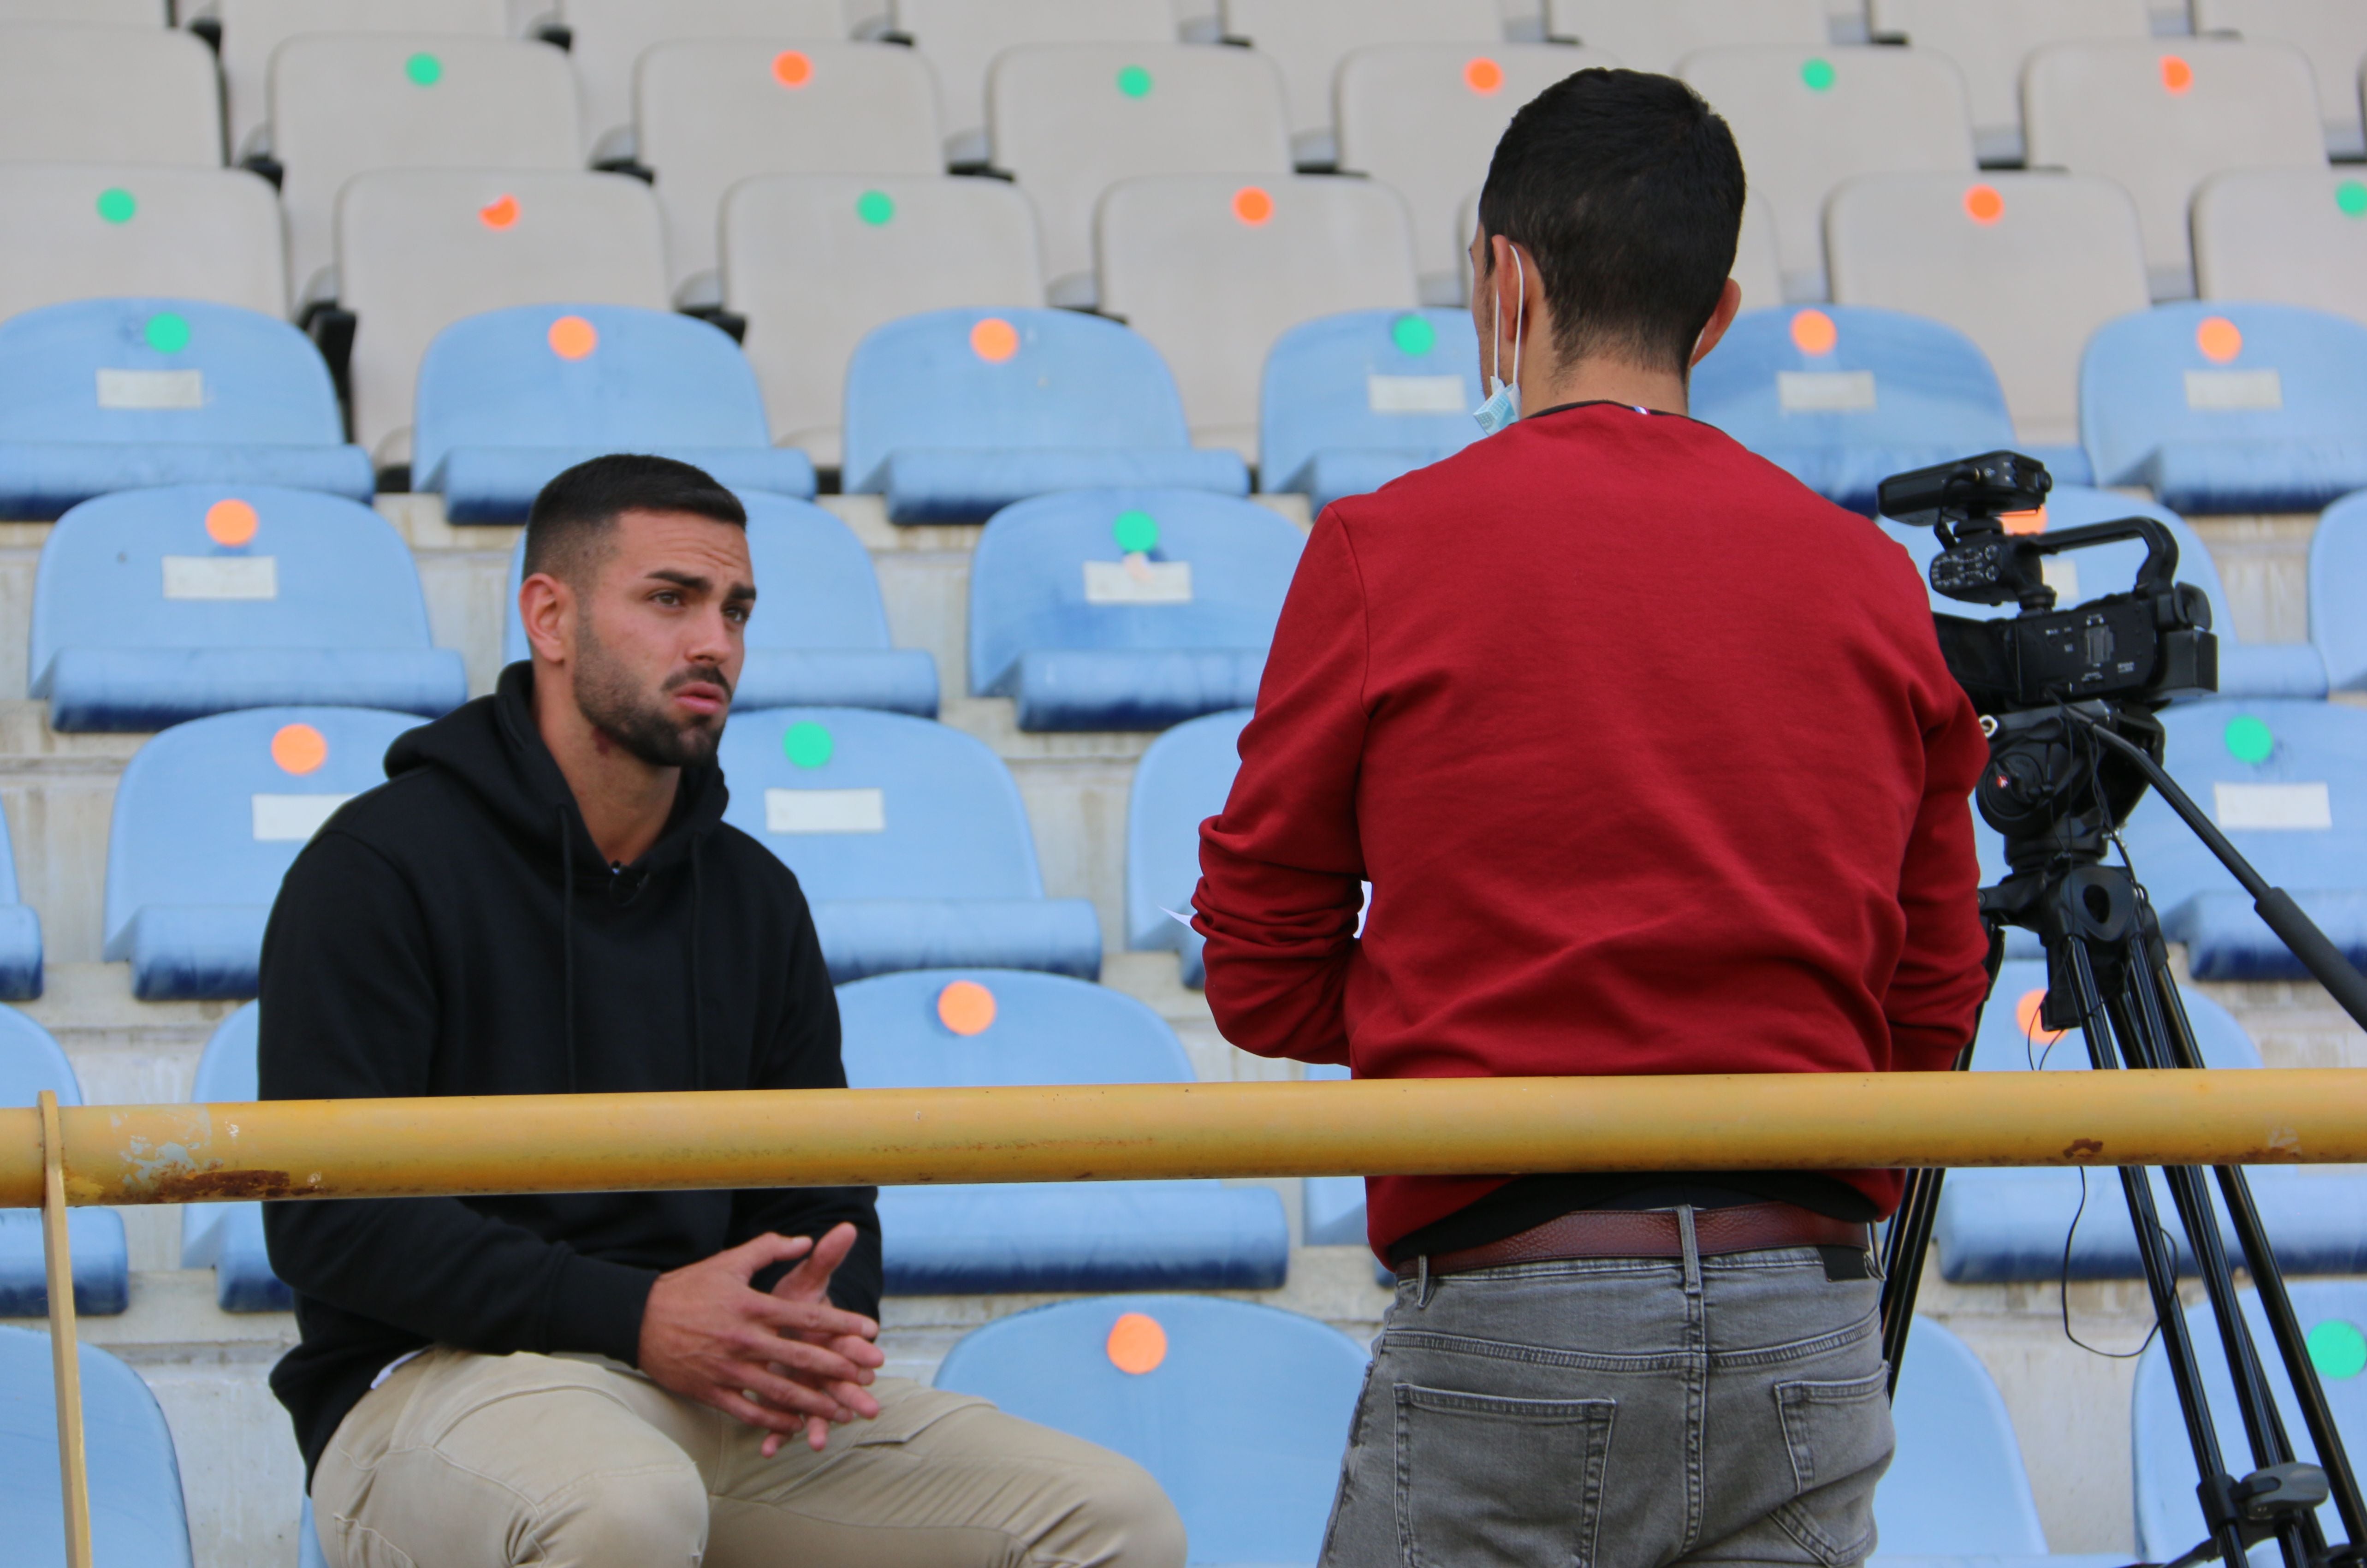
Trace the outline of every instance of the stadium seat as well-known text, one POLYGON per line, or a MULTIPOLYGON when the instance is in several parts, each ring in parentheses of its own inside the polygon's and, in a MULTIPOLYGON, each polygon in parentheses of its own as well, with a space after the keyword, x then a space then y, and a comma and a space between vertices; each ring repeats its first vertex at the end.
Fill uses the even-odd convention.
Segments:
POLYGON ((941 310, 897 320, 870 333, 856 348, 847 373, 844 458, 844 488, 850 493, 884 494, 889 518, 903 523, 981 520, 1005 505, 1054 490, 1113 486, 1191 488, 1237 495, 1248 493, 1247 468, 1233 452, 1195 449, 1168 368, 1150 342, 1116 324, 1061 310, 941 310))
POLYGON ((830 974, 838 983, 896 971, 960 966, 1040 970, 1094 980, 1101 965, 1101 935, 1093 904, 1085 899, 1047 899, 1027 816, 1008 767, 986 744, 965 733, 911 716, 852 709, 788 708, 738 713, 727 730, 718 759, 736 786, 724 820, 760 839, 796 872, 810 903, 830 974))
POLYGON ((813 466, 803 452, 773 447, 756 377, 730 337, 714 325, 687 316, 627 305, 519 305, 463 318, 436 335, 420 364, 416 392, 413 489, 443 494, 449 521, 522 523, 541 487, 563 470, 605 452, 655 452, 699 466, 729 487, 807 498, 816 491, 813 466))
POLYGON ((1342 170, 1365 175, 1397 190, 1409 205, 1422 300, 1432 305, 1456 306, 1467 302, 1465 247, 1472 235, 1460 218, 1461 202, 1483 179, 1494 150, 1512 115, 1551 85, 1580 70, 1616 63, 1607 55, 1561 45, 1498 43, 1480 50, 1451 43, 1411 43, 1358 49, 1341 62, 1337 88, 1338 161, 1342 170))
MULTIPOLYGON (((1297 163, 1307 167, 1329 166, 1340 154, 1334 133, 1334 80, 1350 51, 1396 45, 1445 45, 1457 71, 1481 48, 1491 53, 1501 49, 1505 28, 1496 0, 1223 0, 1222 16, 1226 39, 1244 42, 1273 61, 1282 73, 1297 163)), ((1398 114, 1419 124, 1432 119, 1429 110, 1400 104, 1398 114)), ((1505 104, 1500 121, 1535 91, 1505 104)))
MULTIPOLYGON (((96 1568, 189 1568, 193 1562, 188 1524, 173 1437, 154 1396, 138 1373, 104 1349, 84 1343, 78 1350, 93 1561, 96 1568)), ((0 1327, 0 1534, 12 1543, 8 1553, 26 1564, 66 1563, 51 1344, 47 1334, 17 1326, 0 1327)))
POLYGON ((564 55, 544 44, 517 40, 413 34, 361 35, 302 34, 283 43, 272 56, 269 81, 273 155, 286 171, 280 193, 287 223, 290 278, 300 301, 334 297, 336 290, 316 275, 332 263, 335 215, 341 193, 354 176, 384 169, 565 170, 581 167, 575 86, 564 55))
POLYGON ((277 316, 289 308, 279 210, 270 185, 244 172, 144 165, 0 164, 0 320, 48 304, 102 297, 175 297, 215 301, 277 316))
POLYGON ((1390 480, 1453 454, 1480 436, 1469 412, 1484 400, 1478 379, 1478 347, 1467 310, 1353 311, 1305 322, 1282 333, 1266 356, 1261 387, 1259 457, 1262 490, 1304 493, 1317 513, 1337 498, 1376 490, 1390 480))
MULTIPOLYGON (((1770 308, 1784 301, 1778 248, 1766 200, 1747 197, 1738 236, 1737 256, 1730 275, 1741 288, 1741 308, 1745 311, 1770 308)), ((1467 209, 1476 217, 1476 197, 1467 209)))
MULTIPOLYGON (((873 707, 933 719, 938 709, 938 680, 934 660, 926 651, 892 647, 883 600, 869 554, 843 521, 808 502, 746 491, 740 496, 749 514, 748 540, 759 597, 746 631, 746 657, 732 703, 741 711, 784 706, 873 707)), ((525 551, 522 537, 512 553, 504 620, 504 659, 513 663, 531 656, 516 608, 525 551)))
POLYGON ((1408 310, 1420 302, 1406 205, 1392 190, 1372 182, 1295 176, 1256 184, 1225 175, 1168 175, 1127 180, 1111 188, 1102 201, 1096 229, 1102 309, 1125 321, 1160 350, 1173 371, 1195 439, 1250 454, 1255 450, 1260 369, 1277 338, 1291 326, 1345 310, 1408 310))
MULTIPOLYGON (((217 1274, 217 1305, 225 1312, 289 1312, 293 1309, 293 1292, 272 1270, 266 1244, 260 1201, 192 1203, 182 1207, 180 1267, 186 1269, 213 1268, 217 1274)), ((213 1030, 200 1057, 190 1098, 196 1104, 243 1103, 259 1099, 257 1071, 258 1004, 250 1001, 234 1011, 213 1030)))
MULTIPOLYGON (((646 54, 662 45, 726 40, 776 40, 760 57, 768 63, 786 43, 843 43, 848 32, 840 0, 669 0, 655 6, 645 0, 559 0, 558 17, 570 35, 569 54, 580 87, 586 154, 596 159, 635 157, 636 105, 646 116, 650 88, 636 69, 646 54)), ((651 164, 644 142, 639 161, 651 164)))
POLYGON ((164 0, 0 0, 0 22, 54 22, 93 26, 160 28, 172 25, 164 0))
POLYGON ((383 781, 382 758, 395 738, 419 722, 413 715, 350 708, 279 708, 223 713, 165 730, 144 744, 123 770, 113 803, 105 892, 105 960, 130 962, 133 994, 142 1000, 242 999, 254 995, 262 936, 280 880, 305 842, 345 800, 383 781))
POLYGON ((1139 950, 1177 950, 1183 984, 1198 990, 1205 979, 1199 935, 1168 912, 1189 916, 1200 874, 1199 824, 1222 811, 1239 765, 1238 742, 1251 711, 1246 707, 1180 723, 1153 741, 1137 764, 1129 793, 1127 829, 1126 917, 1128 947, 1139 950))
POLYGON ((2302 52, 2313 64, 2328 154, 2354 160, 2367 153, 2367 128, 2362 128, 2359 70, 2367 60, 2367 11, 2347 0, 2191 0, 2192 24, 2197 34, 2231 34, 2250 41, 2283 44, 2302 52))
POLYGON ((891 0, 894 33, 908 39, 931 67, 938 85, 946 162, 958 165, 984 164, 989 153, 990 70, 999 52, 1016 46, 1058 43, 1173 44, 1178 33, 1168 0, 891 0))
MULTIPOLYGON (((228 101, 229 144, 232 159, 270 153, 268 79, 272 55, 281 43, 300 33, 401 34, 500 39, 511 33, 508 0, 213 0, 221 32, 221 69, 228 101)), ((184 22, 193 7, 183 0, 184 22)))
POLYGON ((1701 48, 1765 44, 1811 47, 1825 44, 1830 36, 1824 0, 1656 0, 1641 5, 1634 0, 1545 0, 1547 35, 1605 51, 1632 70, 1674 74, 1682 58, 1701 48))
POLYGON ((1942 322, 1867 306, 1787 307, 1745 312, 1692 375, 1689 408, 1693 417, 1716 426, 1841 506, 1872 515, 1880 481, 1891 474, 2014 444, 2013 426, 1995 375, 1976 344, 1942 322))
POLYGON ((1976 164, 1962 76, 1946 58, 1927 51, 1888 48, 1828 49, 1814 53, 1785 46, 1706 49, 1686 57, 1682 74, 1729 122, 1750 174, 1750 187, 1772 219, 1786 299, 1822 299, 1828 292, 1821 222, 1827 198, 1838 185, 1855 176, 1879 172, 1972 173, 1976 164))
MULTIPOLYGON (((1278 1196, 1270 1187, 1232 1187, 1209 1179, 891 1187, 878 1195, 889 1294, 1277 1288, 1286 1277, 1290 1233, 1278 1196)), ((1130 996, 1064 976, 1004 970, 939 969, 878 976, 841 987, 838 996, 848 1085, 855 1089, 1195 1082, 1193 1066, 1168 1023, 1130 996)))
POLYGON ((1305 1564, 1319 1554, 1368 1358, 1362 1346, 1323 1323, 1273 1308, 1203 1296, 1108 1296, 1048 1306, 998 1319, 966 1335, 939 1365, 934 1386, 989 1399, 1004 1413, 1085 1438, 1143 1464, 1176 1505, 1187 1534, 1194 1564, 1305 1564))
POLYGON ((1232 188, 1263 176, 1280 180, 1294 168, 1280 74, 1271 62, 1252 51, 1176 45, 1068 44, 1012 48, 994 60, 990 97, 994 165, 1012 175, 1036 202, 1053 303, 1067 306, 1092 306, 1097 208, 1111 187, 1135 176, 1185 174, 1230 175, 1232 188))
POLYGON ((141 486, 193 482, 282 484, 368 500, 374 485, 367 453, 342 440, 342 416, 328 372, 311 344, 279 317, 198 301, 145 298, 96 300, 47 306, 0 322, 0 517, 49 518, 94 495, 141 486))
MULTIPOLYGON (((68 1235, 72 1250, 74 1305, 77 1312, 109 1315, 124 1312, 129 1301, 129 1266, 125 1229, 119 1212, 108 1208, 75 1207, 68 1212, 68 1235)), ((52 1091, 62 1108, 84 1104, 78 1079, 65 1054, 45 1028, 13 1007, 0 1007, 0 1107, 34 1107, 42 1089, 52 1091)), ((42 1214, 38 1208, 0 1210, 0 1316, 40 1316, 48 1312, 42 1214)))
POLYGON ((187 33, 165 29, 12 22, 0 17, 0 159, 15 162, 103 163, 218 167, 223 163, 221 97, 213 60, 202 42, 187 33))
POLYGON ((2187 41, 2140 40, 2058 43, 2035 51, 2024 72, 2023 95, 2029 164, 2112 178, 2134 198, 2141 222, 2151 290, 2157 300, 2191 297, 2194 283, 2189 240, 2189 206, 2199 184, 2224 169, 2259 166, 2323 167, 2327 158, 2309 61, 2299 51, 2282 45, 2199 38, 2187 41))
MULTIPOLYGON (((1357 1176, 1302 1177, 1302 1239, 1306 1245, 1352 1245, 1369 1249, 1365 1178, 1357 1176)), ((1346 1080, 1353 1076, 1346 1067, 1331 1064, 1314 1064, 1304 1069, 1308 1081, 1346 1080)), ((1376 1270, 1386 1282, 1394 1278, 1392 1271, 1376 1260, 1376 1270)))
POLYGON ((22 902, 17 878, 14 852, 5 819, 0 817, 0 999, 17 1001, 38 998, 43 991, 43 946, 39 912, 22 902))
POLYGON ((2331 689, 2347 692, 2367 691, 2367 619, 2359 615, 2359 607, 2367 601, 2367 492, 2344 498, 2325 511, 2311 537, 2308 562, 2308 608, 2311 637, 2325 660, 2331 689))
POLYGON ((1022 731, 1154 731, 1197 716, 1254 703, 1268 645, 1304 541, 1299 529, 1263 506, 1192 490, 1068 491, 1017 503, 991 518, 972 554, 969 576, 968 661, 972 696, 1012 698, 1022 731))
POLYGON ((2212 176, 2198 190, 2191 215, 2198 293, 2202 299, 2269 301, 2336 312, 2367 324, 2367 293, 2357 281, 2367 275, 2367 178, 2356 168, 2234 170, 2212 176))
POLYGON ((2078 449, 2078 358, 2090 334, 2106 321, 2149 306, 2138 218, 2127 195, 2108 180, 2095 176, 2001 173, 1978 176, 1908 174, 1870 174, 1845 183, 1829 199, 1826 214, 1827 246, 1833 300, 1928 316, 1959 329, 1980 347, 1996 371, 2024 449, 2054 464, 2084 465, 2078 449))
POLYGON ((841 409, 850 360, 859 341, 875 328, 909 314, 961 307, 1010 310, 1041 308, 1046 296, 1034 212, 1026 196, 1007 183, 980 179, 785 176, 742 179, 724 200, 721 286, 724 306, 748 323, 742 346, 761 381, 776 440, 801 447, 821 466, 836 469, 841 460, 841 409))
POLYGON ((350 182, 338 207, 337 250, 341 304, 357 317, 349 364, 352 432, 381 468, 408 462, 416 369, 432 338, 454 321, 502 307, 553 301, 666 308, 661 219, 649 186, 626 176, 573 172, 399 169, 364 174, 350 182))
POLYGON ((810 174, 876 176, 937 176, 944 172, 934 86, 926 63, 909 50, 876 43, 787 43, 771 38, 671 43, 649 51, 640 66, 637 95, 640 161, 656 171, 656 194, 666 219, 669 278, 680 303, 703 303, 720 297, 715 283, 720 213, 727 192, 741 179, 758 175, 810 174))
POLYGON ((1948 58, 1964 75, 1977 150, 1984 164, 2020 165, 2024 155, 2021 99, 2022 69, 2033 51, 2059 40, 2112 39, 2142 40, 2152 36, 2146 0, 1985 0, 1975 6, 1957 0, 1870 0, 1870 25, 1874 36, 1948 58))
POLYGON ((29 659, 29 695, 49 700, 51 727, 60 731, 147 732, 230 710, 298 704, 369 707, 436 717, 467 699, 466 674, 459 653, 433 646, 416 569, 402 537, 373 510, 345 498, 277 487, 188 484, 116 493, 82 503, 59 520, 44 546, 34 586, 29 659))

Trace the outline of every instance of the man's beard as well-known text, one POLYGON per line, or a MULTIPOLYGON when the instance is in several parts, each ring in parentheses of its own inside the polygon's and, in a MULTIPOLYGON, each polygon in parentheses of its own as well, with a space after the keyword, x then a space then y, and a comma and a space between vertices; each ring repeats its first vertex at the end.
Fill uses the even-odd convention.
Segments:
POLYGON ((597 638, 586 616, 579 621, 577 670, 573 685, 578 706, 592 724, 631 755, 654 767, 682 767, 707 764, 715 757, 728 714, 731 686, 719 665, 689 665, 669 676, 659 692, 660 701, 647 701, 634 687, 630 675, 597 638), (693 681, 711 683, 725 694, 726 706, 716 713, 683 723, 666 715, 662 698, 693 681))

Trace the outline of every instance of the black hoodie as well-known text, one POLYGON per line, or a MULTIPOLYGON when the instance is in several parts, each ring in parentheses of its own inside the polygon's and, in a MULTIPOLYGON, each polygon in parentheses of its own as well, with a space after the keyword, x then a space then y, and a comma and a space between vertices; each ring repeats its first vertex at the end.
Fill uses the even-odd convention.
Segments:
MULTIPOLYGON (((283 882, 265 938, 261 965, 260 1093, 266 1099, 844 1086, 837 1009, 807 904, 793 874, 759 843, 723 823, 725 780, 713 766, 685 768, 673 817, 646 856, 621 869, 604 861, 533 722, 529 666, 506 668, 494 693, 396 740, 385 761, 390 781, 342 807, 299 856, 283 882)), ((814 1236, 846 1220, 863 1233, 832 1287, 837 1305, 876 1316, 882 1273, 872 1188, 804 1189, 276 1202, 264 1210, 271 1265, 294 1290, 301 1343, 277 1366, 270 1382, 292 1415, 309 1471, 345 1415, 388 1362, 433 1343, 488 1353, 576 1351, 635 1361, 644 1301, 656 1276, 767 1232, 814 1236)))

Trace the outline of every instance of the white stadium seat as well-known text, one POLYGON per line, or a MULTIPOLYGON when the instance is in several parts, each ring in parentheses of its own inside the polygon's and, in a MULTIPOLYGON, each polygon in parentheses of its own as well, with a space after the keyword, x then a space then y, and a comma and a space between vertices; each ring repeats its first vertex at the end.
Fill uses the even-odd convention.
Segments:
MULTIPOLYGON (((402 33, 501 38, 514 31, 507 0, 217 0, 221 39, 221 68, 228 100, 229 146, 233 160, 267 148, 258 136, 269 120, 268 79, 272 53, 288 39, 304 33, 402 33)), ((548 10, 546 0, 532 0, 535 12, 548 10)))
POLYGON ((1871 0, 1871 25, 1874 35, 1947 57, 1963 74, 1971 108, 1977 149, 1984 163, 2015 164, 2024 155, 2021 97, 2022 71, 2031 52, 2047 44, 2078 40, 2148 38, 2152 29, 2145 0, 1871 0))
POLYGON ((66 24, 0 22, 0 160, 143 164, 219 167, 223 162, 220 92, 211 53, 198 38, 176 30, 66 24))
POLYGON ((2204 182, 2193 203, 2191 226, 2200 298, 2278 302, 2336 312, 2367 322, 2367 170, 2340 165, 2332 169, 2247 169, 2220 174, 2204 182))
POLYGON ((2362 126, 2361 80, 2367 78, 2367 7, 2353 0, 2192 0, 2193 25, 2197 34, 2231 34, 2248 40, 2285 44, 2300 50, 2314 66, 2328 153, 2354 159, 2367 153, 2367 126, 2362 126))
POLYGON ((561 0, 558 16, 571 34, 569 53, 582 91, 583 120, 587 155, 621 158, 633 153, 629 136, 635 118, 635 74, 638 63, 653 46, 693 40, 768 39, 810 42, 844 41, 849 32, 840 0, 561 0))
POLYGON ((289 304, 278 207, 268 184, 244 172, 149 165, 0 164, 0 320, 35 307, 75 299, 111 296, 183 297, 235 305, 279 317, 289 304))
POLYGON ((1702 48, 1759 44, 1822 47, 1831 40, 1824 0, 1546 0, 1547 35, 1610 53, 1631 69, 1673 74, 1683 57, 1702 48))
POLYGON ((985 162, 989 152, 989 79, 995 58, 1004 50, 1026 44, 1076 42, 1173 43, 1178 31, 1167 0, 892 0, 893 26, 930 64, 937 79, 948 163, 964 165, 985 162))
POLYGON ((1302 165, 1329 165, 1334 161, 1334 85, 1339 66, 1351 51, 1394 44, 1456 44, 1478 47, 1501 46, 1505 33, 1497 0, 1224 0, 1223 17, 1227 39, 1244 41, 1274 60, 1283 75, 1297 158, 1302 165))

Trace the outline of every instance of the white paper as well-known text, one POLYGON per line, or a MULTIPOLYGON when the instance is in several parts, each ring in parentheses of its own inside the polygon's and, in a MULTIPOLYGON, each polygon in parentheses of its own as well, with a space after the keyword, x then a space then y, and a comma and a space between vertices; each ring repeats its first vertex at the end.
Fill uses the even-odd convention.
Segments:
POLYGON ((883 833, 885 829, 884 790, 875 788, 834 790, 765 790, 765 830, 772 835, 883 833))
POLYGON ((1778 371, 1777 376, 1779 404, 1783 413, 1840 413, 1871 411, 1876 407, 1876 382, 1874 373, 1869 370, 1847 371, 1778 371))
POLYGON ((2333 827, 2327 783, 2318 781, 2295 783, 2214 783, 2214 821, 2223 829, 2325 831, 2333 827))
POLYGON ((277 596, 276 556, 191 556, 167 555, 163 558, 163 595, 169 600, 274 600, 277 596))
POLYGON ((1389 415, 1465 414, 1472 400, 1460 375, 1411 376, 1367 374, 1368 410, 1372 413, 1389 415))
POLYGON ((2238 370, 2189 370, 2184 373, 2186 403, 2191 411, 2212 412, 2273 411, 2283 408, 2280 373, 2275 369, 2238 370))
POLYGON ((253 836, 256 842, 307 842, 337 809, 354 797, 351 793, 316 793, 296 794, 257 793, 251 796, 253 836))
POLYGON ((1083 563, 1085 598, 1090 605, 1150 605, 1191 603, 1194 597, 1189 562, 1154 562, 1139 559, 1124 562, 1089 561, 1083 563))
POLYGON ((169 410, 202 408, 205 402, 203 373, 200 369, 149 370, 100 369, 96 372, 96 396, 99 408, 113 410, 169 410))

